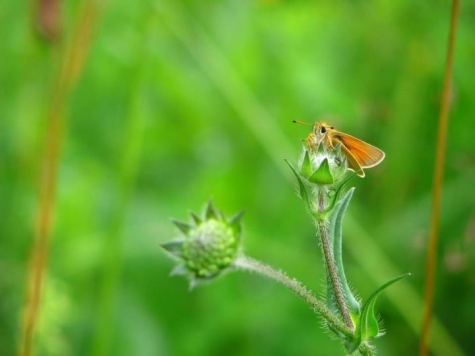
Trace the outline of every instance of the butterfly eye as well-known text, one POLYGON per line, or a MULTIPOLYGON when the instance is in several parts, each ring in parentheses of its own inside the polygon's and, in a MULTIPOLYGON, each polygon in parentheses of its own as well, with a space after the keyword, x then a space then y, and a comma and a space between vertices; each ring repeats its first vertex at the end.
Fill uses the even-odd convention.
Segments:
POLYGON ((321 128, 321 133, 326 133, 326 129, 323 125, 321 128))

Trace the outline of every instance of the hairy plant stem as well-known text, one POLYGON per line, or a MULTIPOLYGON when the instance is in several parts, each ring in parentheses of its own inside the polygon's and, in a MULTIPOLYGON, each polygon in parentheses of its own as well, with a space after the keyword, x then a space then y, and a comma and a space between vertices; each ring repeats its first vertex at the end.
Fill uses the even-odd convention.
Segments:
POLYGON ((284 285, 303 300, 317 313, 324 318, 327 324, 350 339, 353 335, 352 328, 350 328, 345 325, 327 308, 325 304, 317 299, 298 281, 289 277, 280 271, 275 270, 271 267, 251 258, 244 256, 242 256, 237 258, 234 263, 235 267, 245 270, 255 272, 272 279, 284 285))
MULTIPOLYGON (((342 290, 334 258, 327 228, 324 220, 320 218, 316 220, 318 230, 321 241, 321 245, 324 257, 325 264, 339 310, 345 324, 351 331, 354 327, 350 317, 344 296, 342 290)), ((324 201, 324 196, 325 192, 323 188, 318 189, 318 210, 319 214, 322 214, 325 208, 324 201)))
POLYGON ((363 356, 371 356, 375 355, 375 352, 372 347, 368 344, 364 342, 364 343, 361 344, 358 349, 359 353, 363 356))

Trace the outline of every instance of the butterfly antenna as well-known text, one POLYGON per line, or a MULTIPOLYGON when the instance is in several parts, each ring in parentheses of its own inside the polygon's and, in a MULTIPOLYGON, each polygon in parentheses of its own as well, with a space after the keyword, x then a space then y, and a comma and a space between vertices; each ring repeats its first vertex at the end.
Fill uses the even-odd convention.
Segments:
POLYGON ((293 123, 299 124, 308 125, 312 126, 313 124, 305 122, 298 120, 292 120, 293 123))

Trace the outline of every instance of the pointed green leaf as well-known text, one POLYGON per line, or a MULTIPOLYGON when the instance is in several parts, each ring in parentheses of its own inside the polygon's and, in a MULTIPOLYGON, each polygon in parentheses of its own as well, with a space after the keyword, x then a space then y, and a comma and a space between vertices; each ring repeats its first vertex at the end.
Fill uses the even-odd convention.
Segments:
POLYGON ((197 225, 198 225, 202 223, 202 219, 195 214, 196 213, 191 212, 190 214, 196 226, 197 225))
POLYGON ((317 170, 312 173, 308 179, 310 182, 322 185, 328 184, 332 184, 334 181, 333 177, 330 171, 329 163, 327 158, 325 158, 322 162, 317 170))
POLYGON ((176 276, 187 275, 190 273, 183 264, 178 264, 180 265, 175 266, 171 272, 170 275, 172 276, 176 276))
POLYGON ((172 221, 174 225, 178 227, 178 229, 186 235, 188 235, 189 231, 193 228, 190 224, 186 223, 173 219, 172 221))
POLYGON ((396 282, 410 275, 410 273, 406 273, 393 279, 388 282, 384 284, 373 293, 368 299, 365 303, 362 308, 359 327, 359 333, 361 336, 361 340, 365 341, 372 337, 376 337, 380 336, 379 331, 378 321, 374 313, 374 308, 377 298, 381 293, 385 289, 396 282))
POLYGON ((343 189, 346 184, 355 174, 355 172, 352 173, 354 174, 348 175, 348 176, 335 190, 335 194, 330 197, 330 202, 329 206, 325 209, 324 213, 328 213, 332 211, 334 209, 336 202, 338 202, 343 191, 343 189))
POLYGON ((240 237, 241 231, 241 219, 245 211, 243 210, 237 214, 230 219, 228 225, 229 223, 229 225, 236 235, 238 237, 240 237))
POLYGON ((219 220, 218 215, 212 203, 212 200, 210 199, 207 204, 205 210, 205 219, 208 220, 210 219, 219 220))
POLYGON ((308 151, 305 151, 305 153, 301 168, 301 174, 306 178, 307 178, 312 174, 312 170, 310 161, 308 151))
POLYGON ((175 240, 171 241, 160 244, 161 249, 162 248, 173 256, 181 258, 183 254, 182 250, 182 246, 184 242, 184 240, 175 240))
POLYGON ((352 187, 343 197, 342 199, 337 202, 329 217, 330 224, 329 229, 335 262, 337 268, 338 274, 342 288, 350 313, 356 317, 359 313, 360 307, 348 284, 344 270, 342 255, 342 228, 343 218, 354 191, 352 187))
POLYGON ((306 203, 308 209, 311 211, 311 205, 310 203, 308 194, 304 184, 301 179, 299 175, 293 167, 289 162, 289 161, 285 159, 285 161, 291 169, 295 176, 296 176, 299 186, 299 195, 302 200, 306 203))

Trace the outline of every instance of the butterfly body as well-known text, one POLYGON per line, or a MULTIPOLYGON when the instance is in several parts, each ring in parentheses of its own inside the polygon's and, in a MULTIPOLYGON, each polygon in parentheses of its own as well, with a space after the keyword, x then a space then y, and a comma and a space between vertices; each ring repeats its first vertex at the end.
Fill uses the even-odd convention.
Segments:
POLYGON ((370 168, 376 166, 384 159, 385 155, 383 151, 378 148, 352 136, 336 130, 334 127, 322 122, 318 122, 313 125, 312 131, 307 137, 306 142, 308 147, 315 148, 322 143, 326 148, 333 149, 340 143, 343 154, 346 156, 348 164, 348 168, 355 171, 360 177, 364 177, 365 175, 363 168, 370 168))

